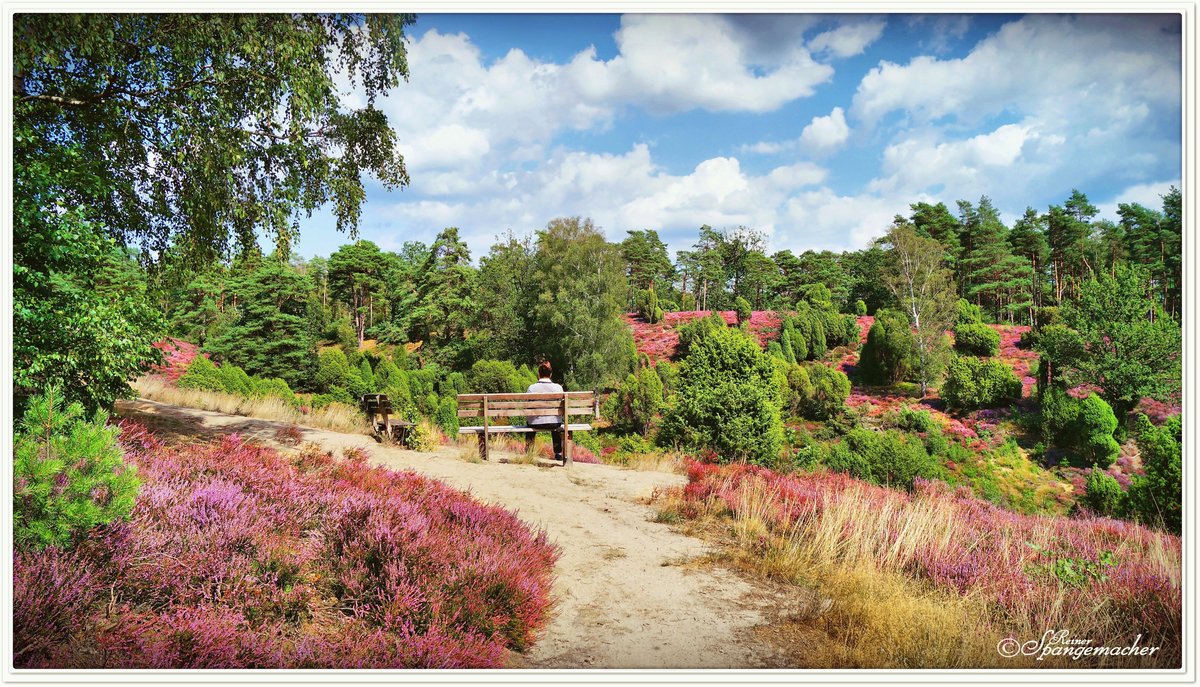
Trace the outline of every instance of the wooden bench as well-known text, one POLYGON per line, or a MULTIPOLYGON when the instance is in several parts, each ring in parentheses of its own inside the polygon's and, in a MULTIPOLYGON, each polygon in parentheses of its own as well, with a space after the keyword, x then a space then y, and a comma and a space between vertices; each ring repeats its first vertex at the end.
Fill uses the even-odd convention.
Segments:
POLYGON ((399 419, 390 419, 389 417, 393 412, 390 400, 386 394, 368 394, 361 397, 361 403, 364 412, 367 416, 373 432, 379 438, 387 437, 399 442, 405 441, 409 431, 415 424, 399 419))
POLYGON ((590 423, 568 423, 570 417, 587 416, 591 418, 599 418, 598 399, 593 391, 574 392, 532 393, 465 394, 457 396, 459 418, 481 418, 482 424, 474 426, 460 426, 459 434, 477 434, 480 442, 480 454, 485 461, 489 459, 487 440, 490 434, 509 433, 529 433, 529 442, 538 430, 522 425, 494 424, 491 418, 532 417, 554 415, 563 418, 563 451, 564 465, 572 464, 572 445, 569 432, 592 430, 590 423))

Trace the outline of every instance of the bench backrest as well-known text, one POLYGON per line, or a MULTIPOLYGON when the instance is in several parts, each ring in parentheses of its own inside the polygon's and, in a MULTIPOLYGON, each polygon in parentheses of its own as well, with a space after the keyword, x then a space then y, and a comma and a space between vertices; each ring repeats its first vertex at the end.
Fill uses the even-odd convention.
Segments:
POLYGON ((368 394, 361 397, 361 401, 364 412, 370 416, 378 414, 391 414, 392 410, 390 400, 386 394, 368 394))
POLYGON ((563 415, 565 406, 565 414, 569 416, 588 416, 599 417, 596 395, 592 390, 571 392, 529 393, 464 394, 457 396, 458 406, 458 417, 518 417, 548 415, 563 415))

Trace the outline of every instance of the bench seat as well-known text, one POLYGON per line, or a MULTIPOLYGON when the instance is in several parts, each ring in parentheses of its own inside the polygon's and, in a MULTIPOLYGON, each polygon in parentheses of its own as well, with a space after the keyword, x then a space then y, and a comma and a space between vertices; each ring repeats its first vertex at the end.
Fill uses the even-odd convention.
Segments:
MULTIPOLYGON (((491 425, 486 428, 488 434, 499 433, 522 433, 542 431, 550 431, 548 430, 539 430, 524 426, 491 425)), ((571 423, 567 425, 569 431, 590 431, 594 428, 588 423, 571 423)), ((485 429, 483 426, 466 426, 459 428, 459 433, 483 433, 485 429)))

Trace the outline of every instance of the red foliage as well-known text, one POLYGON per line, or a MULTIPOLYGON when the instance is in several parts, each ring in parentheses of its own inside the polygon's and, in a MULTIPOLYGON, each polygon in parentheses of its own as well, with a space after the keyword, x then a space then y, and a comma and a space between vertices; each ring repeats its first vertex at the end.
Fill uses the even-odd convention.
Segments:
POLYGON ((197 345, 175 338, 167 338, 154 344, 154 346, 162 351, 164 356, 164 364, 155 366, 151 369, 151 373, 162 376, 171 382, 176 382, 185 372, 187 367, 197 355, 202 355, 207 358, 208 354, 200 352, 197 345))
MULTIPOLYGON (((369 467, 364 453, 339 462, 328 454, 304 452, 290 461, 273 450, 243 442, 236 434, 208 445, 167 447, 137 424, 122 423, 122 441, 144 484, 130 520, 97 533, 82 545, 79 555, 92 572, 69 587, 103 598, 101 606, 80 605, 52 585, 27 578, 54 570, 53 553, 31 554, 21 561, 15 604, 17 620, 46 613, 43 609, 68 609, 75 640, 17 653, 20 667, 91 668, 499 668, 506 649, 526 647, 546 621, 556 551, 543 533, 533 533, 509 511, 479 503, 457 490, 416 474, 369 467)), ((24 636, 51 637, 56 623, 21 621, 24 636)))
MULTIPOLYGON (((655 324, 650 324, 636 314, 625 314, 625 320, 631 327, 638 353, 647 355, 653 364, 662 359, 673 359, 676 355, 679 339, 677 327, 691 321, 709 316, 713 311, 680 311, 665 313, 662 322, 655 324)), ((753 311, 748 324, 748 329, 762 347, 779 336, 780 316, 774 311, 753 311)), ((717 311, 729 326, 737 326, 736 311, 717 311)))

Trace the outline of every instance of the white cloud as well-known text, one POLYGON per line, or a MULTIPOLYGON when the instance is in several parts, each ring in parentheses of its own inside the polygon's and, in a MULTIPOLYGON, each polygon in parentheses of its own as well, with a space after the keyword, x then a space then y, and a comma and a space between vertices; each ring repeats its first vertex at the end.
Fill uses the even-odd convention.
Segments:
POLYGON ((1178 42, 1164 39, 1163 31, 1171 16, 1122 19, 1104 15, 1031 15, 1004 25, 996 34, 983 40, 965 58, 944 60, 919 55, 904 66, 884 61, 864 77, 854 98, 852 113, 872 124, 891 111, 900 110, 916 122, 932 122, 948 116, 960 122, 970 122, 1009 110, 1072 121, 1089 113, 1102 121, 1111 105, 1138 99, 1166 105, 1178 102, 1180 89, 1178 42))
POLYGON ((1095 203, 1098 209, 1097 219, 1108 219, 1114 221, 1118 220, 1118 205, 1128 203, 1136 203, 1153 210, 1162 211, 1162 196, 1166 194, 1172 186, 1182 188, 1179 178, 1169 181, 1139 184, 1125 188, 1109 200, 1105 202, 1095 203))
POLYGON ((403 148, 407 165, 413 171, 431 169, 471 166, 488 153, 490 149, 487 134, 483 131, 458 124, 451 124, 435 128, 408 144, 402 139, 400 143, 403 148))
POLYGON ((835 57, 842 58, 851 57, 862 53, 868 45, 880 38, 887 23, 882 19, 869 19, 845 24, 834 29, 822 33, 813 38, 809 43, 809 48, 816 53, 828 53, 835 57))
POLYGON ((832 78, 833 68, 815 61, 798 40, 786 51, 767 60, 760 57, 752 36, 742 31, 726 17, 715 15, 631 15, 623 15, 621 27, 614 36, 620 53, 609 61, 597 61, 594 50, 579 53, 566 69, 572 85, 593 102, 634 104, 667 114, 697 108, 718 111, 764 112, 774 110, 792 100, 812 94, 815 86, 832 78))
POLYGON ((814 117, 810 123, 803 130, 800 137, 801 145, 809 149, 827 152, 843 144, 849 137, 850 130, 845 120, 844 111, 841 107, 835 107, 829 115, 821 117, 814 117))

